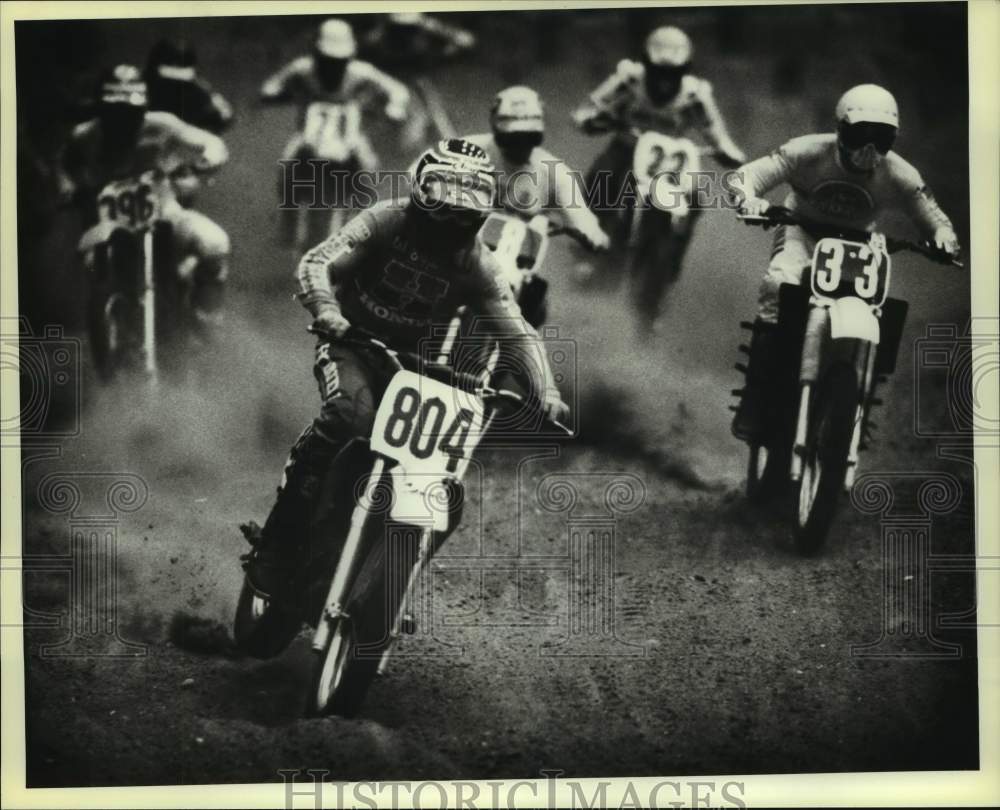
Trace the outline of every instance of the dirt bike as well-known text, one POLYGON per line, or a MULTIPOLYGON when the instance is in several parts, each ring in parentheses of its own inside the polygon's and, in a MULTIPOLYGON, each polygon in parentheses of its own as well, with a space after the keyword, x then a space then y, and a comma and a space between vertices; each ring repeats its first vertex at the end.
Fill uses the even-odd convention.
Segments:
MULTIPOLYGON (((551 238, 564 234, 581 241, 583 236, 571 226, 553 224, 541 213, 527 220, 513 214, 494 212, 485 221, 479 233, 480 238, 497 259, 501 269, 501 275, 509 284, 525 319, 531 326, 537 328, 546 322, 548 309, 547 295, 548 281, 541 275, 551 238)), ((466 309, 462 306, 452 320, 438 356, 438 362, 449 363, 469 373, 491 372, 497 358, 497 349, 492 345, 477 338, 476 324, 469 319, 466 309)))
POLYGON ((317 184, 312 205, 298 205, 293 209, 294 221, 291 237, 292 247, 298 256, 339 230, 345 222, 352 203, 352 180, 360 167, 355 150, 361 137, 362 116, 360 108, 356 102, 338 103, 315 101, 306 106, 299 146, 294 156, 297 163, 310 162, 310 170, 300 165, 292 165, 293 175, 314 177, 317 184))
MULTIPOLYGON (((773 205, 764 216, 740 216, 744 223, 762 226, 797 225, 818 236, 810 270, 809 287, 783 283, 779 290, 778 346, 783 347, 776 384, 768 396, 767 419, 760 442, 750 443, 746 493, 753 502, 766 502, 787 492, 789 483, 796 505, 795 545, 804 554, 816 553, 823 545, 836 512, 841 491, 849 491, 857 475, 859 456, 876 425, 871 420, 872 408, 882 402, 875 395, 876 386, 893 373, 907 311, 907 302, 889 297, 891 253, 910 249, 940 263, 962 264, 931 246, 802 220, 789 210, 773 205)), ((752 324, 744 322, 741 327, 752 330, 752 324)), ((738 362, 737 369, 746 372, 746 367, 738 362)))
MULTIPOLYGON (((427 362, 415 355, 393 351, 377 340, 353 331, 336 342, 381 354, 395 371, 378 408, 370 438, 351 440, 336 457, 324 481, 311 522, 309 548, 292 591, 301 595, 294 607, 273 604, 256 593, 245 579, 236 614, 233 633, 239 648, 256 657, 268 658, 285 650, 305 621, 315 628, 312 645, 316 657, 307 708, 309 714, 355 715, 375 676, 385 670, 392 647, 403 632, 412 632, 412 619, 407 610, 422 569, 460 520, 464 497, 462 479, 477 446, 499 412, 525 407, 519 393, 487 387, 478 375, 462 374, 445 365, 427 362)), ((549 423, 563 435, 571 432, 556 423, 549 423)))
POLYGON ((696 146, 690 139, 667 136, 654 131, 636 132, 636 142, 633 151, 632 171, 637 197, 628 225, 627 240, 631 298, 642 325, 647 328, 651 327, 659 315, 661 304, 667 292, 679 277, 681 257, 688 241, 696 214, 691 207, 695 179, 700 171, 702 156, 714 154, 714 148, 696 146))
POLYGON ((84 233, 77 248, 83 254, 93 254, 87 309, 88 330, 93 357, 99 377, 108 382, 123 370, 141 370, 150 382, 156 383, 161 370, 165 345, 178 336, 185 325, 184 290, 178 280, 173 252, 171 226, 161 218, 164 201, 162 178, 151 170, 138 177, 112 181, 102 188, 96 199, 98 222, 84 233))

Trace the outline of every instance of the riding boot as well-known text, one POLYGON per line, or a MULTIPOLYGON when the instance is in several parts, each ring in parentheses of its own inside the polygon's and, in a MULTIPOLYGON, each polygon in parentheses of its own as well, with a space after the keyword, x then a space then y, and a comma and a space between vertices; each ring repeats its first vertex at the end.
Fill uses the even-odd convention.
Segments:
POLYGON ((245 566, 249 583, 260 595, 271 596, 281 593, 283 587, 288 585, 295 568, 299 553, 307 546, 309 525, 314 503, 323 480, 340 446, 317 433, 311 425, 301 435, 290 453, 275 503, 261 530, 252 526, 244 531, 253 546, 245 566))
POLYGON ((766 419, 771 392, 776 383, 780 364, 780 351, 777 325, 757 319, 753 324, 750 351, 745 374, 745 383, 739 406, 732 423, 732 432, 735 437, 748 443, 757 443, 762 439, 766 426, 766 419))

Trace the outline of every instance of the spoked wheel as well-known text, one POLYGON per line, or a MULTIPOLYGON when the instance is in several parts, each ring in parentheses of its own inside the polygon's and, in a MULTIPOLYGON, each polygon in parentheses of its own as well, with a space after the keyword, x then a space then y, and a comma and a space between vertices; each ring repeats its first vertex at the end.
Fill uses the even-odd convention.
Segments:
POLYGON ((838 364, 830 369, 815 398, 815 418, 808 438, 798 496, 796 546, 803 554, 814 554, 822 548, 834 517, 844 483, 859 398, 855 370, 844 364, 838 364))
POLYGON ((279 608, 255 592, 244 579, 237 607, 234 623, 234 637, 237 648, 254 657, 264 659, 273 657, 284 651, 296 636, 301 626, 301 621, 295 614, 279 608))

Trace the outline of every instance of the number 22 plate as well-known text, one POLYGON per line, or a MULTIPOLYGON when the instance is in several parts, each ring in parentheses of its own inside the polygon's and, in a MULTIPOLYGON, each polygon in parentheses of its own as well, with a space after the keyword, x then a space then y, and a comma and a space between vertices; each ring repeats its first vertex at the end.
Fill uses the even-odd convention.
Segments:
POLYGON ((372 450, 395 460, 409 474, 452 476, 460 480, 483 433, 484 409, 481 400, 475 396, 443 383, 402 369, 394 375, 387 388, 377 413, 371 440, 372 450))

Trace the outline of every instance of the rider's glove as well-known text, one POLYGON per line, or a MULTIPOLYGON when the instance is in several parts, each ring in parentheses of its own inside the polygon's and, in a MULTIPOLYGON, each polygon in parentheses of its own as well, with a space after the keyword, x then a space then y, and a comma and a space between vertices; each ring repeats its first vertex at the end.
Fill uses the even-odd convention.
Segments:
POLYGON ((610 246, 610 237, 599 227, 581 234, 585 242, 588 249, 595 252, 603 252, 608 250, 610 246))
POLYGON ((931 240, 937 250, 950 256, 955 256, 959 254, 961 250, 958 238, 954 231, 951 227, 943 226, 936 229, 931 240))
POLYGON ((770 203, 765 199, 757 197, 748 196, 743 198, 739 206, 739 213, 744 216, 764 216, 770 207, 770 203))
POLYGON ((561 423, 565 421, 569 415, 569 407, 562 399, 558 389, 552 388, 548 388, 545 393, 543 404, 543 410, 547 419, 561 423))
POLYGON ((405 120, 407 112, 406 105, 396 102, 391 102, 385 106, 384 111, 385 116, 389 119, 396 122, 401 122, 405 120))
POLYGON ((322 335, 337 338, 342 337, 350 327, 350 323, 344 318, 338 306, 331 304, 326 304, 321 306, 316 310, 312 326, 312 330, 322 335))

